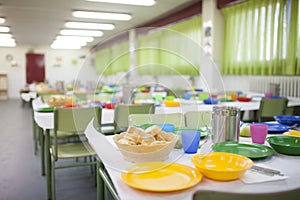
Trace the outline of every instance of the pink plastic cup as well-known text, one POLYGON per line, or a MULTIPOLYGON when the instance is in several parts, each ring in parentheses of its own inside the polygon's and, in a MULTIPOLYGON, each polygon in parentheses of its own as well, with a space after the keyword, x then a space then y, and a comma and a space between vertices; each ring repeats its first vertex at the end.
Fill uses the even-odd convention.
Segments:
POLYGON ((252 140, 253 143, 262 144, 264 144, 266 139, 266 137, 268 133, 268 126, 265 124, 250 124, 250 132, 252 140))
POLYGON ((272 93, 265 93, 264 96, 266 98, 271 98, 272 97, 272 93))

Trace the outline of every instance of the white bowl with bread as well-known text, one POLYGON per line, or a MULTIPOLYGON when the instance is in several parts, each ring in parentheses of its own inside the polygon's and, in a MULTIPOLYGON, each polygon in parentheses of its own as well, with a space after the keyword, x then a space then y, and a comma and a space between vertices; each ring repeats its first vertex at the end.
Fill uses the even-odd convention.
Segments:
POLYGON ((140 162, 163 161, 168 159, 170 153, 174 147, 178 139, 178 136, 174 134, 169 132, 164 132, 158 125, 153 125, 145 130, 132 126, 129 127, 126 132, 123 132, 119 134, 114 136, 113 139, 115 143, 119 149, 125 160, 136 163, 140 162))

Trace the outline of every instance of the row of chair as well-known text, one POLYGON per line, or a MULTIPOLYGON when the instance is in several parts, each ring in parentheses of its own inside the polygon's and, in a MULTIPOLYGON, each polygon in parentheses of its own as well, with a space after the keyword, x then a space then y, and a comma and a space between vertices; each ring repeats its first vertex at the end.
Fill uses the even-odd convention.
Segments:
MULTIPOLYGON (((147 104, 143 105, 119 105, 115 108, 114 129, 114 133, 120 132, 125 130, 129 125, 133 125, 147 123, 154 124, 169 123, 173 123, 177 127, 186 127, 197 128, 201 127, 210 126, 210 121, 212 117, 212 112, 208 111, 192 111, 184 113, 184 120, 181 114, 154 114, 154 110, 155 108, 153 104, 147 104), (145 113, 147 115, 141 115, 145 113)), ((257 121, 261 122, 264 121, 274 121, 273 116, 277 115, 281 115, 285 114, 287 108, 288 98, 279 98, 277 99, 262 99, 260 105, 259 109, 257 113, 257 121)))
POLYGON ((179 113, 159 114, 154 114, 155 108, 153 104, 135 105, 126 105, 118 105, 115 109, 114 119, 114 123, 110 130, 106 126, 104 134, 118 133, 126 130, 129 125, 146 124, 155 124, 172 123, 176 127, 185 127, 185 126, 193 128, 197 128, 201 127, 210 126, 210 122, 212 117, 212 111, 191 111, 184 114, 179 113))

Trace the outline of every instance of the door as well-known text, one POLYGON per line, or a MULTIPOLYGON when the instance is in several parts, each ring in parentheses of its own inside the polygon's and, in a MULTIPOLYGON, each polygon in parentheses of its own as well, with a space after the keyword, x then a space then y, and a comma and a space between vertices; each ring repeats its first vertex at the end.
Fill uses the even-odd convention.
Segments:
POLYGON ((45 61, 44 54, 36 54, 28 53, 30 54, 26 54, 26 82, 29 84, 35 82, 44 82, 45 80, 45 61))

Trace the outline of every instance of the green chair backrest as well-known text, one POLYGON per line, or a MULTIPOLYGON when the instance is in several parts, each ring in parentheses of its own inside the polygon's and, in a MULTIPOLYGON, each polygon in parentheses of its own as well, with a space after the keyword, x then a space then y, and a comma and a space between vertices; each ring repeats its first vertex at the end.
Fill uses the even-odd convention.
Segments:
POLYGON ((285 191, 270 193, 238 193, 222 192, 205 190, 197 191, 193 196, 193 200, 280 200, 284 199, 293 200, 298 200, 300 195, 300 189, 296 189, 294 190, 285 191))
POLYGON ((129 115, 129 125, 151 124, 162 124, 167 123, 174 124, 175 127, 183 127, 185 126, 184 117, 181 113, 171 113, 169 114, 133 114, 129 115))
POLYGON ((184 115, 186 127, 195 128, 199 128, 208 126, 209 127, 211 123, 212 117, 212 112, 210 111, 188 111, 190 112, 186 112, 184 115))
POLYGON ((150 114, 154 113, 154 108, 155 110, 154 104, 149 104, 135 105, 121 104, 116 106, 114 116, 114 126, 115 132, 124 131, 128 128, 128 116, 131 114, 150 114))
POLYGON ((148 93, 137 93, 135 94, 135 98, 133 99, 138 100, 152 100, 153 98, 151 93, 150 92, 148 93))
POLYGON ((94 119, 93 124, 96 130, 100 132, 101 126, 101 107, 97 106, 98 107, 76 108, 55 108, 54 111, 54 143, 55 151, 56 151, 55 155, 57 155, 57 139, 58 131, 77 133, 83 133, 88 125, 92 119, 94 119))
POLYGON ((274 120, 273 117, 273 116, 278 115, 284 115, 285 113, 286 107, 287 109, 288 99, 286 98, 264 98, 260 101, 260 105, 258 113, 258 121, 260 122, 265 120, 263 119, 270 120, 274 120))
POLYGON ((94 101, 100 101, 104 103, 105 102, 111 101, 110 100, 112 96, 113 98, 113 94, 105 93, 100 93, 96 94, 88 94, 87 96, 87 100, 94 101))
POLYGON ((88 94, 83 92, 81 93, 76 92, 78 93, 76 93, 75 91, 74 95, 76 98, 76 100, 81 101, 86 101, 87 100, 87 96, 88 94))
POLYGON ((168 89, 167 94, 167 96, 174 96, 176 98, 183 98, 184 96, 185 91, 182 89, 168 89))
POLYGON ((56 96, 64 96, 64 93, 63 92, 60 92, 56 93, 38 93, 37 96, 40 97, 41 97, 42 101, 46 103, 51 97, 51 96, 55 95, 56 96))

